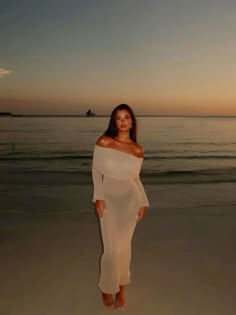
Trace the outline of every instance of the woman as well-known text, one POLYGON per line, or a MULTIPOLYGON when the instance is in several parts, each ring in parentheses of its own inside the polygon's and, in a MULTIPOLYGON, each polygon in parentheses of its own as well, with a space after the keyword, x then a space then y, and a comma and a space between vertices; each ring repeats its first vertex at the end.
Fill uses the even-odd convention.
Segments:
POLYGON ((136 141, 136 120, 132 110, 127 104, 120 104, 112 111, 110 119, 109 125, 103 136, 99 138, 95 146, 93 160, 92 172, 94 187, 94 193, 93 200, 98 215, 100 219, 104 251, 101 260, 101 270, 98 285, 102 292, 102 296, 103 302, 106 307, 115 307, 119 309, 124 308, 126 301, 124 291, 124 286, 130 283, 131 242, 136 223, 142 219, 149 205, 143 186, 139 178, 140 171, 143 159, 143 148, 136 141), (115 301, 112 299, 115 294, 115 301))

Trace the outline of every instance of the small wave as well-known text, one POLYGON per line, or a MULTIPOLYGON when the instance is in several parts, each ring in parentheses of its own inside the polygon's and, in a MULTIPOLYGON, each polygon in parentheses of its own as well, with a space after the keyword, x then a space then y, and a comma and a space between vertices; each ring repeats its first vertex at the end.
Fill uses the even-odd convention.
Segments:
POLYGON ((174 184, 175 183, 219 183, 227 182, 236 183, 236 168, 233 169, 216 169, 194 170, 188 170, 184 171, 182 170, 176 171, 150 172, 142 173, 142 178, 148 183, 161 183, 165 184, 170 183, 174 184))
POLYGON ((8 213, 21 214, 25 214, 25 212, 20 210, 0 210, 0 213, 8 213))
MULTIPOLYGON (((209 183, 236 183, 236 168, 225 168, 225 169, 179 170, 163 171, 155 169, 156 170, 142 170, 140 176, 144 183, 145 184, 166 184, 185 183, 189 184, 202 183, 200 184, 209 183)), ((17 169, 7 173, 7 176, 2 176, 0 179, 0 184, 11 184, 15 183, 23 185, 36 184, 45 185, 92 185, 92 178, 91 170, 82 171, 82 170, 59 171, 53 170, 27 170, 17 169)), ((92 209, 84 209, 84 211, 89 211, 92 209)))
POLYGON ((175 156, 149 156, 145 157, 145 160, 180 160, 178 159, 185 160, 203 160, 212 159, 236 159, 236 156, 234 155, 191 155, 187 156, 183 155, 177 155, 175 156))
MULTIPOLYGON (((147 156, 146 155, 145 160, 207 160, 211 159, 226 160, 236 160, 236 155, 175 155, 173 156, 147 156)), ((10 160, 8 161, 15 160, 25 160, 29 161, 52 160, 80 160, 85 159, 90 160, 92 159, 92 155, 70 155, 48 156, 10 156, 10 154, 0 157, 1 160, 10 160)))
POLYGON ((11 157, 8 156, 0 157, 0 160, 7 160, 11 161, 12 160, 16 161, 21 160, 31 161, 52 160, 63 160, 80 159, 92 159, 92 156, 85 155, 81 156, 75 155, 64 155, 62 156, 43 156, 39 157, 33 156, 29 156, 21 157, 17 156, 11 157))
POLYGON ((212 169, 206 169, 186 170, 179 170, 159 171, 150 171, 142 172, 143 176, 149 177, 164 176, 162 177, 187 176, 193 176, 197 175, 197 176, 201 175, 208 176, 215 175, 226 176, 231 175, 236 177, 236 168, 232 168, 216 169, 210 168, 212 169))
POLYGON ((170 171, 164 171, 163 173, 161 172, 158 174, 173 175, 177 174, 180 175, 195 175, 193 174, 201 175, 218 174, 225 174, 231 172, 229 173, 235 172, 236 175, 236 168, 231 168, 219 169, 215 169, 211 168, 213 169, 207 169, 189 170, 180 170, 174 171, 176 170, 170 171))
POLYGON ((79 213, 90 212, 88 213, 94 212, 94 209, 83 209, 79 211, 79 213))
POLYGON ((37 213, 40 215, 46 215, 50 216, 52 215, 69 214, 76 214, 87 213, 91 213, 95 211, 92 209, 83 209, 81 210, 70 210, 60 211, 62 210, 58 211, 54 211, 48 212, 50 211, 44 212, 37 213))

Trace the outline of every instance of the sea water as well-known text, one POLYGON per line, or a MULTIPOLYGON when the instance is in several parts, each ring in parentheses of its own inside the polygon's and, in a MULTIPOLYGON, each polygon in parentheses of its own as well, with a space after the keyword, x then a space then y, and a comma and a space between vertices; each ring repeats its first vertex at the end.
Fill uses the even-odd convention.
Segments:
MULTIPOLYGON (((141 175, 153 182, 236 182, 236 117, 143 117, 137 117, 138 129, 138 142, 144 147, 145 155, 141 175)), ((20 117, 0 117, 0 170, 17 173, 37 171, 46 172, 75 172, 90 173, 94 146, 99 136, 103 134, 109 123, 109 117, 55 117, 49 116, 39 117, 24 116, 20 117)))

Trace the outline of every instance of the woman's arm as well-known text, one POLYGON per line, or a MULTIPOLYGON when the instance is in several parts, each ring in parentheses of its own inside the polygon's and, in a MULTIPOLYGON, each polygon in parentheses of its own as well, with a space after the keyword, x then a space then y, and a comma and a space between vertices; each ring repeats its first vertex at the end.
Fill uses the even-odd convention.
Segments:
POLYGON ((92 169, 92 176, 94 189, 92 202, 96 202, 96 200, 104 200, 103 187, 102 189, 103 176, 101 172, 99 171, 93 166, 92 169))
POLYGON ((145 192, 144 188, 140 179, 141 178, 136 178, 135 181, 139 191, 140 197, 141 202, 140 207, 137 213, 136 220, 138 222, 142 219, 146 212, 149 206, 149 202, 145 192))
POLYGON ((94 187, 93 200, 91 201, 95 202, 95 207, 99 218, 102 218, 103 214, 106 210, 106 206, 105 202, 104 197, 102 186, 103 177, 101 173, 94 167, 92 169, 92 175, 94 187))
MULTIPOLYGON (((139 193, 141 202, 141 207, 144 206, 149 207, 149 202, 147 197, 142 183, 139 177, 138 176, 135 180, 139 193)), ((144 150, 142 146, 138 144, 136 144, 135 147, 135 152, 137 157, 143 158, 144 156, 144 150)))
MULTIPOLYGON (((93 193, 93 197, 92 201, 95 202, 95 206, 97 213, 100 219, 102 217, 105 210, 106 210, 106 206, 104 198, 103 185, 103 175, 101 171, 100 170, 99 162, 101 158, 97 153, 96 151, 96 147, 95 147, 93 156, 92 169, 92 176, 94 189, 93 193)), ((97 144, 101 141, 101 137, 97 142, 97 144)))
POLYGON ((146 194, 142 183, 139 177, 135 179, 135 182, 137 186, 139 192, 140 198, 140 203, 141 201, 140 207, 144 206, 149 207, 149 202, 146 194))

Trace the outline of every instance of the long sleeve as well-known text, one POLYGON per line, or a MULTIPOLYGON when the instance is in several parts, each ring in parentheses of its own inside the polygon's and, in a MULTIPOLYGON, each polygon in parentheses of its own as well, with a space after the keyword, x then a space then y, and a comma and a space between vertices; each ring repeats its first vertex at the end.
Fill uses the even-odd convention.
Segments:
POLYGON ((139 177, 137 178, 135 178, 135 182, 139 191, 141 203, 141 206, 145 206, 149 207, 149 202, 146 194, 142 183, 139 177))
POLYGON ((95 200, 104 200, 103 188, 102 187, 103 176, 101 172, 99 171, 93 166, 92 169, 92 176, 94 188, 93 197, 92 201, 95 202, 97 201, 95 200))

